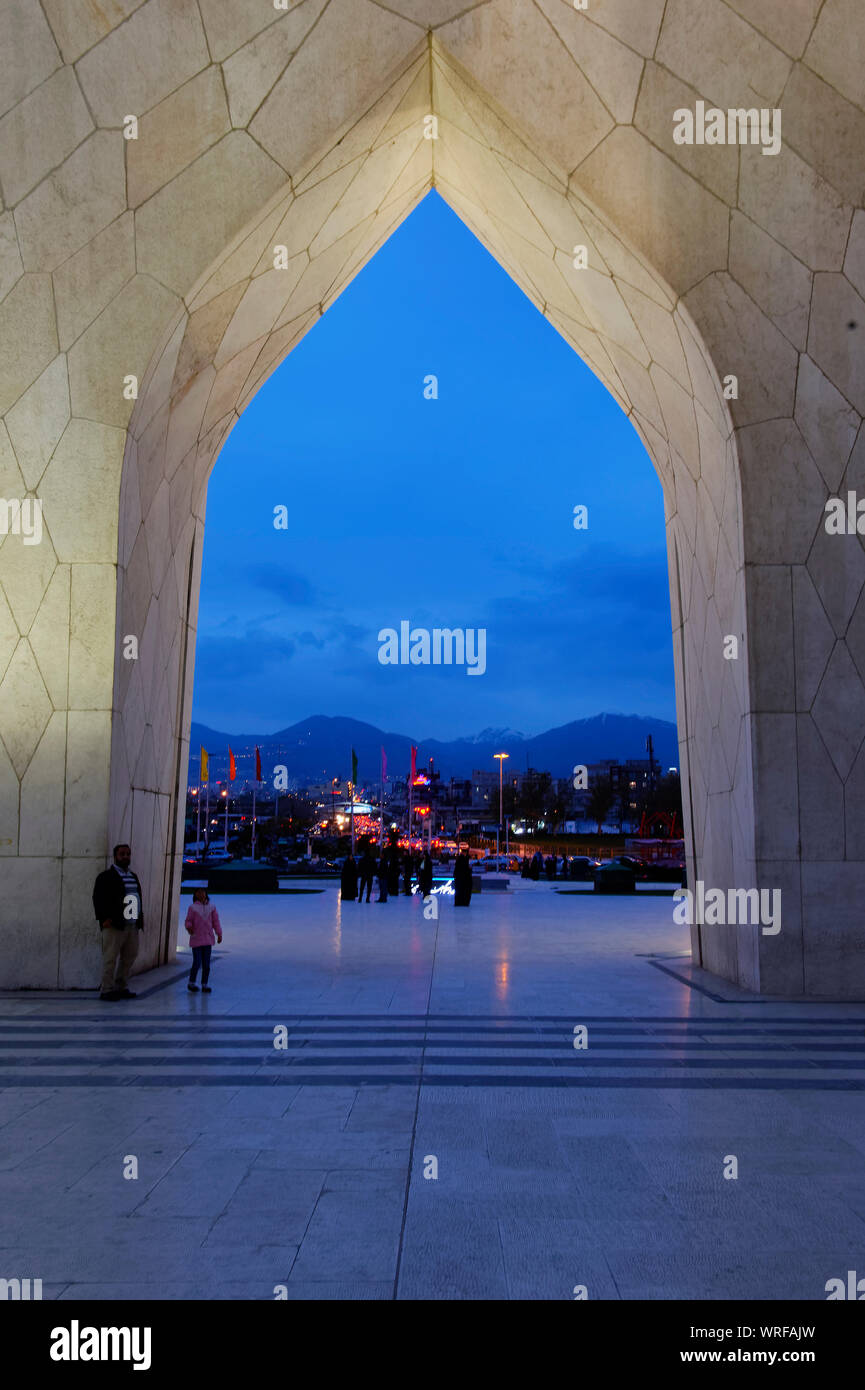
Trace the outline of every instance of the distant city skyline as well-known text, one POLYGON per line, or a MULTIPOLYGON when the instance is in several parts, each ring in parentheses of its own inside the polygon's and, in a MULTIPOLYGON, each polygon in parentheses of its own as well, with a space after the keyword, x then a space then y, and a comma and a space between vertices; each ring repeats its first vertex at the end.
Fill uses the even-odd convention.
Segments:
POLYGON ((608 709, 676 719, 662 490, 642 443, 610 394, 435 193, 425 199, 261 389, 231 434, 210 477, 195 676, 194 720, 222 730, 273 732, 315 712, 357 718, 385 728, 413 727, 429 738, 458 739, 494 726, 533 733, 608 709), (465 664, 382 664, 380 633, 406 622, 415 630, 485 631, 484 672, 465 664), (588 507, 588 528, 574 528, 576 506, 588 507), (274 507, 286 507, 285 529, 274 529, 274 507), (423 395, 429 376, 437 377, 438 400, 423 395), (534 483, 533 461, 543 458, 543 488, 534 483))

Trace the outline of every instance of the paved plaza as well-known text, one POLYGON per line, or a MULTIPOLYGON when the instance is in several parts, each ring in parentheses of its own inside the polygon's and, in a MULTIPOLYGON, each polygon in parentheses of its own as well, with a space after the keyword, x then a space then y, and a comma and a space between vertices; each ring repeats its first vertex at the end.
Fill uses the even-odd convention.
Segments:
POLYGON ((419 898, 341 904, 336 883, 305 893, 221 898, 225 943, 215 953, 210 997, 186 992, 188 957, 134 979, 138 999, 102 1005, 94 996, 7 994, 0 998, 0 1277, 42 1278, 44 1297, 64 1299, 572 1299, 581 1285, 590 1299, 825 1299, 825 1281, 865 1267, 865 1004, 762 1000, 690 968, 687 928, 673 925, 669 893, 612 898, 512 880, 511 892, 476 894, 468 912, 441 898, 439 921, 426 921, 419 898), (588 1029, 585 1049, 574 1049, 574 1028, 588 1029))

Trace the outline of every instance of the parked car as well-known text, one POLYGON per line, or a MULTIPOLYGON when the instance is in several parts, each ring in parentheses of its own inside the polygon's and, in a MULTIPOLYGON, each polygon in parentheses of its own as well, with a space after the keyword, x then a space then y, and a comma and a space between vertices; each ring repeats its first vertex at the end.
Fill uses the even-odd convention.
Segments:
POLYGON ((575 856, 569 860, 569 879, 577 881, 592 881, 598 863, 587 856, 575 856))
POLYGON ((594 891, 616 893, 635 892, 637 876, 632 863, 622 857, 618 857, 602 863, 596 866, 594 873, 594 891))

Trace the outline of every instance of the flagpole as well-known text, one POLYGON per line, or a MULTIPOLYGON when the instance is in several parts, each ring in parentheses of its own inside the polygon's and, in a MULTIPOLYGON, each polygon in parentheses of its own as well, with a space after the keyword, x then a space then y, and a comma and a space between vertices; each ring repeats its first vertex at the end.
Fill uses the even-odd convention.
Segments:
POLYGON ((251 845, 252 861, 255 862, 255 847, 256 835, 255 831, 256 815, 256 788, 257 784, 254 780, 253 789, 252 822, 252 836, 251 845))
POLYGON ((409 781, 408 812, 408 844, 409 854, 411 851, 411 834, 413 789, 412 785, 413 777, 410 772, 409 781))
POLYGON ((206 785, 206 804, 205 827, 205 857, 209 849, 209 763, 208 765, 208 779, 206 785))
POLYGON ((351 799, 350 804, 351 849, 352 856, 354 856, 355 850, 355 836, 353 811, 354 803, 354 784, 349 782, 350 795, 351 799))
POLYGON ((197 792, 197 809, 196 854, 200 856, 201 852, 201 821, 200 808, 201 804, 200 800, 201 780, 199 773, 199 782, 197 792))
POLYGON ((385 769, 385 759, 384 750, 382 747, 381 754, 381 790, 380 813, 380 848, 384 847, 384 791, 385 769))
POLYGON ((226 788, 225 815, 224 838, 224 850, 227 856, 228 846, 228 822, 230 791, 228 784, 226 788))

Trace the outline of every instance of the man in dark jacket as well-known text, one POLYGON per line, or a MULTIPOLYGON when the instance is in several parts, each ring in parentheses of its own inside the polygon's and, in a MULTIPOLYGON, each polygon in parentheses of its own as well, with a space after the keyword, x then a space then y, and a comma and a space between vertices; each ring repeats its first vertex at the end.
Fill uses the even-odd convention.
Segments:
POLYGON ((472 877, 470 857, 467 852, 463 851, 456 857, 453 880, 455 893, 454 902, 455 907, 469 906, 472 893, 472 877))
POLYGON ((130 870, 131 852, 129 845, 119 844, 114 847, 112 867, 96 876, 93 894, 94 910, 101 929, 103 966, 100 997, 104 1002, 137 997, 127 986, 128 976, 138 951, 139 933, 143 928, 142 896, 140 883, 136 875, 130 870))
POLYGON ((376 862, 369 845, 366 845, 358 865, 358 888, 357 901, 362 903, 364 890, 366 887, 366 901, 370 902, 373 882, 376 871, 376 862))
POLYGON ((358 868, 353 856, 349 853, 341 873, 341 900, 352 901, 357 900, 358 868))

